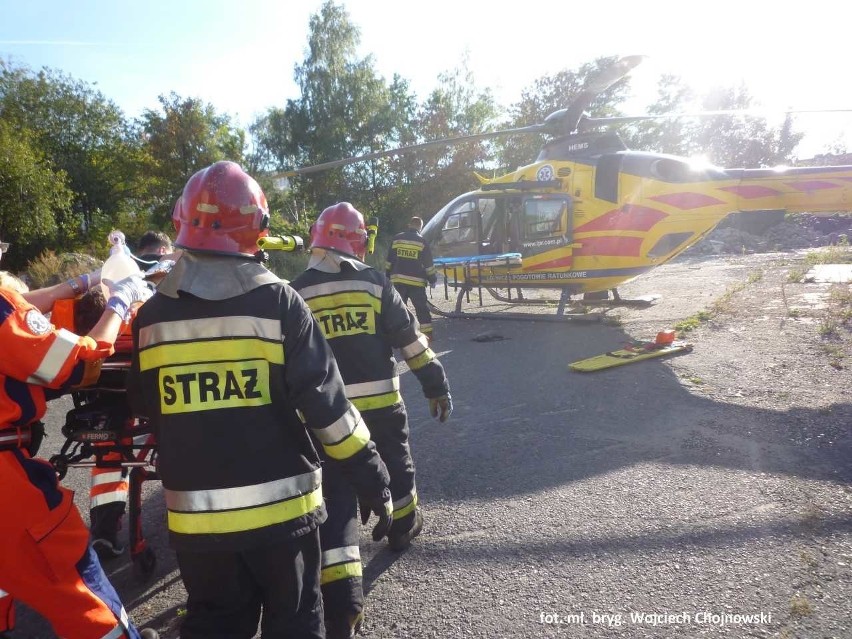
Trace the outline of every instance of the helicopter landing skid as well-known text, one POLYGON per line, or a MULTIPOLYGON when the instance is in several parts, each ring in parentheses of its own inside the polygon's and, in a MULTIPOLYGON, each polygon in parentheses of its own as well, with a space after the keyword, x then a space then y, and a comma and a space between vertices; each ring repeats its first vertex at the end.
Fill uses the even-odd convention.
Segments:
POLYGON ((644 308, 648 307, 661 298, 661 295, 655 294, 642 296, 635 298, 622 298, 618 293, 617 289, 610 289, 613 295, 612 299, 608 297, 597 299, 591 296, 576 300, 573 303, 586 307, 605 307, 609 308, 622 307, 644 308))
MULTIPOLYGON (((489 311, 473 312, 461 310, 465 299, 469 294, 471 287, 459 286, 454 311, 445 311, 429 301, 428 303, 430 310, 437 315, 445 318, 515 320, 524 321, 569 322, 599 322, 605 317, 603 313, 588 312, 584 310, 580 312, 567 312, 564 305, 560 303, 556 314, 534 313, 520 313, 489 311)), ((522 297, 510 300, 511 303, 515 303, 540 306, 554 303, 543 300, 526 299, 522 297)), ((491 288, 487 290, 500 301, 508 301, 497 296, 491 288)))

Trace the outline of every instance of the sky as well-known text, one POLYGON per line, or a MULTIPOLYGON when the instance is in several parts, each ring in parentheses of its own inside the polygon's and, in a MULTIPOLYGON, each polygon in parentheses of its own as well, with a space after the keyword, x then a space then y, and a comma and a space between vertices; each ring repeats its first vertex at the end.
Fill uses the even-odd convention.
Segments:
MULTIPOLYGON (((700 92, 716 85, 746 84, 757 103, 772 109, 852 109, 852 84, 849 79, 848 24, 852 6, 840 0, 797 3, 757 0, 671 1, 665 0, 586 2, 515 3, 474 0, 339 0, 361 32, 361 55, 373 55, 376 69, 389 81, 395 72, 408 80, 421 101, 438 83, 439 74, 455 69, 466 59, 477 87, 490 87, 501 105, 510 106, 537 78, 577 67, 600 56, 641 54, 648 57, 632 72, 630 113, 639 113, 654 100, 658 76, 664 72, 679 75, 700 92)), ((183 97, 201 98, 245 127, 270 106, 283 106, 288 98, 299 97, 292 70, 304 60, 311 15, 319 11, 323 0, 46 0, 0 0, 0 57, 36 69, 46 66, 93 84, 132 117, 158 105, 157 96, 174 91, 183 97)), ((807 134, 797 154, 806 158, 838 142, 852 150, 852 112, 796 116, 797 128, 807 134)))

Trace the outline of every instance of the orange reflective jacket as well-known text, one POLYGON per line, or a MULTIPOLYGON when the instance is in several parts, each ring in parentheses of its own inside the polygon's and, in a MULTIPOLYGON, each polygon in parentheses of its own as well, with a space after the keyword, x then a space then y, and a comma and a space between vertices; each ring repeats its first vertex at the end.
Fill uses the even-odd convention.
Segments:
POLYGON ((66 392, 72 387, 90 385, 99 376, 101 360, 112 352, 112 344, 97 343, 91 338, 77 335, 66 329, 56 329, 46 317, 18 293, 10 289, 0 288, 0 397, 0 429, 15 426, 24 426, 40 419, 46 411, 46 401, 66 392))

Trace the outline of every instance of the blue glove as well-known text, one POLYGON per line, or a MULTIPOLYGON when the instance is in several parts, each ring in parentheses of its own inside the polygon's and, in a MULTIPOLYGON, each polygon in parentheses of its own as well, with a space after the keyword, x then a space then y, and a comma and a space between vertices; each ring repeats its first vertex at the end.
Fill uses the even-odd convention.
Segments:
POLYGON ((125 322, 129 320, 131 307, 136 303, 143 303, 153 295, 153 291, 148 284, 140 276, 134 275, 117 282, 114 286, 114 289, 107 303, 107 308, 117 314, 125 322))

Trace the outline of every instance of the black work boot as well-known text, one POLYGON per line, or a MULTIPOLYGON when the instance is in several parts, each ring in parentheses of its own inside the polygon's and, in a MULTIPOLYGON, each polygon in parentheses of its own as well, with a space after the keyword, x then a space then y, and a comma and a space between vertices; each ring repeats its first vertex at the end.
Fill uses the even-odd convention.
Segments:
POLYGON ((363 610, 359 608, 356 612, 352 612, 340 618, 325 617, 326 635, 326 639, 352 639, 359 631, 363 622, 364 616, 363 610))
POLYGON ((410 546, 413 539, 422 532, 423 524, 423 517, 419 507, 415 511, 411 528, 402 533, 398 533, 392 532, 388 537, 388 544, 390 549, 396 551, 402 551, 406 549, 410 546))

